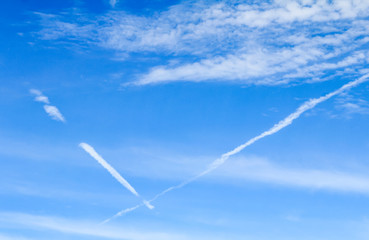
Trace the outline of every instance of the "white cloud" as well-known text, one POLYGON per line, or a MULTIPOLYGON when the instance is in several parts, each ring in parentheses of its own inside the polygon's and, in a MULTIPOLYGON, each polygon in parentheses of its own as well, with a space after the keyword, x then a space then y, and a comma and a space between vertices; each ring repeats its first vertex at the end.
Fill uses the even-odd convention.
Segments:
POLYGON ((335 109, 338 110, 338 113, 330 115, 333 117, 344 116, 342 117, 350 118, 355 114, 369 114, 369 103, 365 100, 363 99, 359 96, 354 96, 356 95, 345 93, 347 94, 343 94, 338 98, 336 99, 335 104, 335 109))
POLYGON ((49 100, 47 96, 46 98, 45 94, 44 96, 41 91, 36 89, 30 89, 30 93, 34 95, 35 95, 35 99, 33 100, 47 104, 49 104, 49 100))
POLYGON ((34 89, 30 89, 30 92, 31 94, 39 96, 43 94, 42 93, 40 90, 34 89))
POLYGON ((344 192, 352 192, 369 194, 369 176, 351 173, 336 171, 332 171, 313 169, 301 169, 282 167, 271 163, 263 159, 254 158, 252 159, 239 158, 215 173, 215 176, 238 179, 242 179, 278 185, 302 188, 319 189, 330 190, 344 192))
POLYGON ((44 109, 49 116, 53 119, 58 121, 65 122, 65 118, 64 117, 60 112, 57 107, 50 105, 44 105, 44 109))
POLYGON ((110 5, 114 8, 118 1, 116 0, 109 0, 110 5))
POLYGON ((13 235, 8 235, 0 234, 0 240, 30 240, 34 238, 28 238, 20 237, 13 235))
POLYGON ((57 217, 33 215, 29 214, 6 212, 2 212, 0 215, 0 223, 4 226, 12 226, 12 228, 21 229, 37 229, 53 231, 65 234, 77 235, 113 239, 151 240, 157 240, 188 239, 192 239, 180 234, 179 234, 156 231, 149 231, 141 228, 136 230, 131 227, 124 227, 120 226, 114 227, 103 226, 87 220, 82 220, 68 219, 57 217))
POLYGON ((48 97, 44 96, 37 96, 35 99, 35 101, 42 102, 46 104, 50 104, 49 103, 48 97))
MULTIPOLYGON (((290 33, 290 29, 286 29, 282 32, 278 29, 280 36, 259 36, 260 43, 253 43, 249 46, 234 53, 223 56, 213 56, 195 62, 181 64, 177 66, 161 66, 153 68, 147 73, 141 75, 135 83, 139 85, 152 84, 164 82, 183 81, 191 81, 195 82, 212 80, 223 81, 241 81, 242 83, 268 85, 284 84, 302 79, 309 82, 321 81, 320 77, 327 73, 332 73, 333 71, 350 69, 354 72, 363 67, 369 61, 369 55, 367 50, 362 50, 352 51, 359 48, 367 43, 369 39, 353 40, 362 34, 361 30, 353 29, 337 34, 328 34, 323 37, 304 36, 303 39, 296 40, 295 36, 296 32, 290 33), (273 44, 279 43, 277 47, 266 43, 265 37, 271 37, 275 38, 275 43, 271 40, 267 39, 273 44)), ((365 29, 366 33, 369 33, 369 29, 365 29)))
POLYGON ((148 16, 141 16, 129 14, 123 11, 113 11, 94 18, 78 14, 74 16, 52 15, 41 15, 43 28, 39 33, 41 38, 50 40, 67 39, 71 41, 98 45, 104 48, 116 50, 118 55, 123 53, 140 52, 164 55, 169 57, 169 63, 154 67, 144 74, 137 77, 135 84, 148 84, 178 81, 240 81, 245 83, 271 85, 288 83, 292 81, 317 81, 319 77, 341 70, 351 69, 352 76, 368 62, 367 48, 369 29, 369 1, 326 0, 306 1, 301 0, 287 1, 276 0, 269 3, 250 4, 244 3, 234 5, 230 2, 207 4, 203 2, 175 5, 164 11, 148 16), (178 61, 173 66, 173 60, 178 61))
POLYGON ((364 108, 358 104, 356 103, 345 103, 340 106, 340 107, 346 110, 347 112, 352 113, 367 113, 368 109, 369 108, 364 108))
POLYGON ((49 106, 50 102, 47 96, 43 95, 41 91, 36 89, 30 89, 30 93, 36 96, 34 100, 38 102, 44 103, 44 109, 47 114, 53 119, 57 121, 65 122, 65 119, 63 115, 62 115, 57 107, 50 105, 49 106))

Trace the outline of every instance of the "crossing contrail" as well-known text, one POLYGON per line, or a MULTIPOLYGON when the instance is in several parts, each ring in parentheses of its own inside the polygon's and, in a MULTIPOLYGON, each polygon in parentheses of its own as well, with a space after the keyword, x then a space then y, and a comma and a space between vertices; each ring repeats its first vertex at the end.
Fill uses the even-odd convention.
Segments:
MULTIPOLYGON (((221 155, 221 156, 210 164, 206 170, 195 176, 177 185, 168 188, 158 194, 148 201, 150 203, 169 192, 183 187, 201 177, 213 171, 222 165, 232 156, 238 153, 247 147, 251 145, 261 139, 265 137, 276 133, 288 126, 296 119, 300 117, 303 113, 313 108, 318 104, 323 102, 331 98, 364 82, 368 81, 369 74, 366 74, 358 79, 350 82, 344 85, 338 89, 332 92, 318 98, 314 98, 309 100, 305 102, 292 113, 282 120, 276 124, 268 130, 254 137, 230 151, 221 155)), ((124 214, 134 210, 142 206, 144 204, 141 204, 134 207, 123 210, 119 212, 112 217, 103 222, 107 222, 111 220, 124 214)))
MULTIPOLYGON (((79 146, 83 149, 92 157, 96 160, 120 183, 133 194, 138 197, 140 197, 136 190, 118 173, 115 169, 98 154, 93 147, 86 143, 80 143, 79 146)), ((143 200, 143 205, 147 206, 150 210, 154 208, 149 202, 150 201, 143 200)))

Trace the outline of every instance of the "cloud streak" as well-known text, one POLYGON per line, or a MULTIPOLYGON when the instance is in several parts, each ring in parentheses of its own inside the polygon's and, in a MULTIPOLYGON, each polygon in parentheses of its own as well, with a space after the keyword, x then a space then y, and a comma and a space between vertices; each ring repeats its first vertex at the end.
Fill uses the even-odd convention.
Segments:
MULTIPOLYGON (((140 196, 137 192, 128 182, 128 181, 123 178, 115 169, 98 154, 93 147, 86 143, 80 143, 79 146, 84 150, 100 164, 114 177, 117 181, 134 195, 137 197, 141 197, 140 196)), ((147 201, 143 199, 143 204, 150 209, 151 209, 155 208, 147 201)))
POLYGON ((50 105, 50 102, 47 96, 43 95, 41 91, 36 89, 31 89, 30 92, 31 94, 35 95, 35 96, 34 100, 38 102, 44 103, 44 109, 47 114, 54 120, 63 122, 65 123, 66 121, 64 117, 56 106, 50 105))
POLYGON ((90 237, 108 239, 121 239, 144 240, 151 240, 192 239, 183 235, 174 233, 170 233, 162 231, 150 231, 146 229, 135 229, 131 227, 124 227, 102 226, 85 219, 81 220, 77 219, 72 219, 50 216, 34 215, 22 213, 6 212, 0 212, 0 224, 6 226, 12 226, 13 229, 31 229, 47 231, 45 236, 51 235, 49 231, 65 234, 75 235, 83 237, 90 237))
MULTIPOLYGON (((289 115, 285 118, 266 131, 254 137, 230 151, 221 155, 221 157, 212 162, 204 171, 197 175, 177 185, 168 188, 158 194, 153 198, 149 201, 150 203, 154 201, 160 197, 174 190, 179 189, 222 166, 230 157, 242 151, 242 150, 267 136, 272 135, 278 132, 291 124, 305 112, 313 108, 317 105, 356 86, 368 81, 369 75, 368 73, 358 79, 350 82, 344 85, 338 89, 323 96, 318 98, 314 98, 307 101, 297 108, 297 110, 289 115)), ((136 207, 123 210, 124 211, 119 212, 111 218, 110 218, 105 221, 109 221, 114 218, 120 216, 125 213, 132 211, 136 209, 141 206, 136 206, 136 207)))
POLYGON ((254 158, 250 158, 244 158, 238 159, 225 167, 220 171, 217 172, 217 177, 221 176, 227 178, 244 179, 250 181, 256 181, 270 184, 283 185, 294 187, 302 187, 314 189, 324 189, 336 191, 351 192, 369 194, 369 178, 365 176, 337 171, 330 171, 314 169, 300 169, 277 166, 263 159, 254 158))

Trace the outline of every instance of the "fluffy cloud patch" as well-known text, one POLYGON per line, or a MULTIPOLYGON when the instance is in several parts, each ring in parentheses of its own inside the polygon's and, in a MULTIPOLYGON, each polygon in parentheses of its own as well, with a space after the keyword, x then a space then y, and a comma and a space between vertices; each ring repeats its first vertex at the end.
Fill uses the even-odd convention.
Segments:
POLYGON ((169 58, 168 64, 155 66, 131 80, 136 84, 140 85, 179 81, 235 81, 250 84, 275 85, 293 82, 312 82, 326 80, 330 75, 348 71, 353 76, 357 76, 368 63, 369 1, 323 0, 306 0, 284 1, 275 0, 269 3, 235 4, 228 2, 210 4, 200 3, 175 5, 164 11, 147 16, 134 15, 118 10, 109 12, 104 15, 92 16, 77 14, 73 15, 67 14, 61 15, 39 14, 43 28, 38 34, 42 39, 55 41, 68 40, 83 44, 93 44, 103 48, 115 50, 117 54, 146 53, 165 55, 169 58))

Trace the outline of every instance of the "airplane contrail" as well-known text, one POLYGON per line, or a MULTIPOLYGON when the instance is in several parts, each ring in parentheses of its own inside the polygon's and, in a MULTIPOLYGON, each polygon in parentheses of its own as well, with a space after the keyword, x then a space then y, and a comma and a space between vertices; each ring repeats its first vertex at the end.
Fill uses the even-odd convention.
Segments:
MULTIPOLYGON (((213 171, 225 163, 228 159, 230 157, 238 153, 247 147, 251 145, 257 141, 267 136, 274 134, 278 132, 282 129, 290 125, 293 121, 299 117, 305 112, 313 108, 318 104, 323 102, 331 98, 364 82, 368 81, 369 74, 366 74, 356 80, 349 82, 338 89, 332 92, 318 98, 314 98, 309 100, 305 102, 295 111, 266 131, 254 137, 230 151, 221 155, 221 157, 212 162, 208 167, 208 168, 199 174, 177 185, 168 188, 158 194, 148 201, 150 203, 169 192, 183 187, 188 184, 205 175, 213 171)), ((104 221, 104 223, 109 221, 124 214, 134 210, 142 206, 144 204, 141 204, 131 208, 125 209, 119 212, 112 217, 104 221)))
MULTIPOLYGON (((98 154, 93 147, 86 143, 80 143, 79 146, 83 149, 92 157, 96 160, 120 183, 133 194, 138 197, 140 197, 136 190, 118 173, 115 169, 98 154)), ((143 200, 143 205, 144 205, 150 209, 154 208, 155 207, 151 205, 149 201, 143 200)))
POLYGON ((118 217, 124 214, 132 211, 144 205, 142 202, 141 204, 139 204, 133 207, 129 208, 126 209, 119 212, 112 217, 105 220, 100 223, 101 225, 106 223, 117 217, 118 217))

